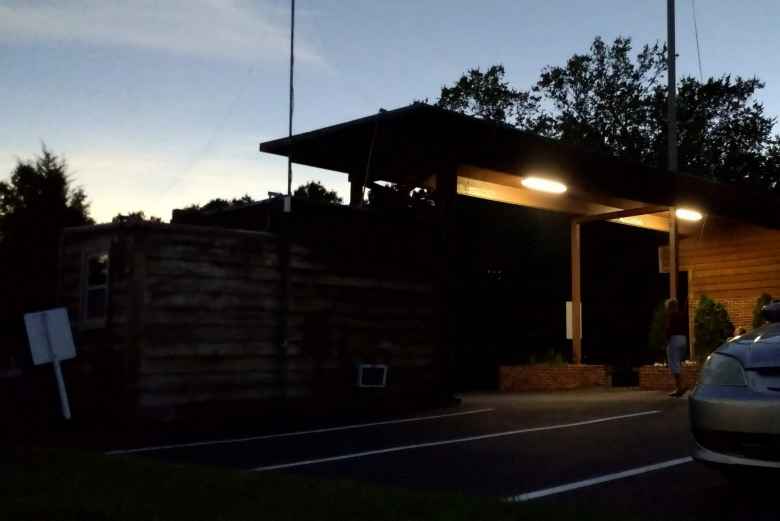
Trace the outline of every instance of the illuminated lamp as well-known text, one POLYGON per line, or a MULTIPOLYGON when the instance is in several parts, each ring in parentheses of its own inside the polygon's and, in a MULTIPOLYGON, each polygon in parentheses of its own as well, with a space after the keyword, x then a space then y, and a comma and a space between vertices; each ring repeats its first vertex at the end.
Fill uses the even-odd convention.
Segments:
POLYGON ((676 208, 675 213, 676 217, 683 220, 695 222, 700 221, 703 217, 702 213, 698 211, 690 209, 682 208, 676 208))
POLYGON ((552 180, 540 177, 531 176, 529 177, 524 177, 521 181, 522 186, 533 190, 557 194, 566 192, 567 188, 565 184, 552 180))

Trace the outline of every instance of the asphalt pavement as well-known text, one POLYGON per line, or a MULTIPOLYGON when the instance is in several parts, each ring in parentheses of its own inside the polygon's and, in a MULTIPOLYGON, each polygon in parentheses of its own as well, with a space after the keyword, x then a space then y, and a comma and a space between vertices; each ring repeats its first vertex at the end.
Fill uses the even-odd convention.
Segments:
POLYGON ((259 472, 286 472, 321 478, 343 478, 411 489, 445 490, 521 501, 550 502, 575 511, 616 511, 662 519, 778 519, 778 515, 770 494, 728 483, 720 473, 689 460, 687 400, 669 398, 664 393, 633 390, 609 390, 538 394, 468 394, 459 407, 421 413, 410 417, 375 420, 367 423, 313 425, 298 431, 253 433, 230 438, 143 448, 130 454, 173 462, 215 465, 259 472))

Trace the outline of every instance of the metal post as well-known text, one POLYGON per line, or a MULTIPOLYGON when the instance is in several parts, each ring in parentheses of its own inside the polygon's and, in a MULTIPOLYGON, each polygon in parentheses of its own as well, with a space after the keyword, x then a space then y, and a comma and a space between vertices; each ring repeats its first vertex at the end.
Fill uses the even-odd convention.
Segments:
POLYGON ((667 45, 668 81, 667 131, 668 135, 668 160, 667 169, 673 172, 678 171, 677 136, 676 97, 676 57, 675 34, 675 0, 667 0, 667 45))
POLYGON ((572 323, 573 363, 580 364, 582 360, 581 315, 581 249, 580 224, 573 221, 571 224, 571 269, 572 291, 572 323))
POLYGON ((289 199, 292 194, 291 190, 292 184, 292 146, 293 124, 294 102, 294 39, 295 17, 295 0, 291 0, 291 20, 290 43, 290 59, 289 82, 289 121, 288 136, 289 140, 288 161, 287 200, 284 208, 286 214, 291 210, 289 206, 289 199))
POLYGON ((62 413, 64 418, 69 420, 71 418, 71 414, 67 392, 59 361, 54 351, 51 340, 48 323, 48 319, 45 312, 41 314, 43 328, 45 339, 53 365, 58 392, 61 404, 62 413))

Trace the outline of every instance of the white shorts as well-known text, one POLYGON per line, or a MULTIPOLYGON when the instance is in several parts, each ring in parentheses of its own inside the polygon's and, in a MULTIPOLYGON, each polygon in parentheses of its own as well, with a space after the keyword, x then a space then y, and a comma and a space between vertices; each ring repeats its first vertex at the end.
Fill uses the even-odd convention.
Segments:
POLYGON ((681 365, 682 361, 685 357, 687 349, 687 337, 683 335, 675 335, 670 338, 667 347, 667 354, 668 364, 672 374, 677 375, 681 372, 681 365))

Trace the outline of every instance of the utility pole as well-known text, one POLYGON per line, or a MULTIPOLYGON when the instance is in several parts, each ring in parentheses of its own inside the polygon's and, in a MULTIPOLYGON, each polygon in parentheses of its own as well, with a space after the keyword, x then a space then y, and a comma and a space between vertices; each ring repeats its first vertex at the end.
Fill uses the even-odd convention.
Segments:
POLYGON ((667 109, 668 127, 668 171, 677 172, 678 168, 677 143, 676 91, 676 57, 675 34, 675 0, 667 0, 667 28, 668 36, 667 40, 668 52, 667 56, 668 74, 668 105, 667 109))
POLYGON ((289 82, 289 118, 288 137, 289 141, 288 160, 287 200, 285 203, 285 211, 290 212, 290 204, 292 180, 292 146, 293 124, 294 102, 294 40, 295 18, 295 0, 291 0, 291 18, 290 41, 290 59, 289 82))
MULTIPOLYGON (((667 0, 667 28, 668 92, 667 123, 668 145, 668 157, 667 170, 677 174, 678 168, 676 98, 676 57, 675 34, 675 0, 667 0)), ((678 245, 676 208, 672 207, 669 211, 670 224, 669 229, 669 272, 670 276, 669 285, 670 298, 677 299, 678 295, 677 281, 678 275, 678 245)))

